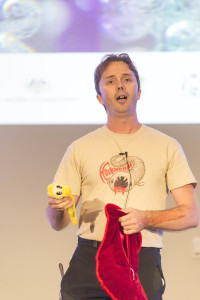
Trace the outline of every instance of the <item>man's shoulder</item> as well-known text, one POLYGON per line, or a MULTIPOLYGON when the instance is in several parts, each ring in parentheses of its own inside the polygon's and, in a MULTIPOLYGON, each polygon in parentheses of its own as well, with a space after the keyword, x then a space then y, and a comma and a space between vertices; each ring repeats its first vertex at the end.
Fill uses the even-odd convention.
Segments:
POLYGON ((144 131, 145 133, 146 134, 153 138, 162 139, 168 141, 175 141, 177 140, 173 137, 167 134, 160 130, 156 129, 156 128, 145 125, 143 125, 145 129, 144 131))
POLYGON ((149 146, 150 145, 164 149, 164 148, 171 149, 174 151, 178 150, 176 149, 181 149, 182 147, 178 140, 174 137, 171 136, 166 133, 155 128, 149 126, 145 126, 144 134, 146 134, 143 137, 146 142, 149 146))
POLYGON ((82 144, 85 144, 90 143, 96 140, 102 136, 104 131, 104 127, 106 126, 102 126, 94 130, 87 133, 81 137, 72 142, 71 146, 78 146, 82 144))

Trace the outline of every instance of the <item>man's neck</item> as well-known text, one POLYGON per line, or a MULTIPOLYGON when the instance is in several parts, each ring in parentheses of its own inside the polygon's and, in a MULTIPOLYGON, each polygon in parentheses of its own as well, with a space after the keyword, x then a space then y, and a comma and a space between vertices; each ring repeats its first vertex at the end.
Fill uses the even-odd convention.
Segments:
POLYGON ((140 128, 142 125, 137 119, 128 120, 130 119, 120 119, 116 121, 117 120, 108 119, 106 126, 108 127, 108 129, 116 133, 123 134, 128 134, 133 133, 140 129, 140 128))

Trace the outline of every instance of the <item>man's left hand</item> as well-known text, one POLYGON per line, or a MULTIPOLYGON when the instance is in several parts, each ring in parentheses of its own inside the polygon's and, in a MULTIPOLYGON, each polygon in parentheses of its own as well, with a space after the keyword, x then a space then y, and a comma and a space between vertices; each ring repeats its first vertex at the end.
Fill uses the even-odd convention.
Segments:
POLYGON ((128 208, 126 209, 122 209, 123 212, 127 214, 126 215, 119 218, 119 222, 120 222, 122 227, 123 227, 124 234, 131 234, 139 232, 145 228, 147 226, 146 221, 146 217, 145 211, 143 211, 136 209, 132 208, 128 208))

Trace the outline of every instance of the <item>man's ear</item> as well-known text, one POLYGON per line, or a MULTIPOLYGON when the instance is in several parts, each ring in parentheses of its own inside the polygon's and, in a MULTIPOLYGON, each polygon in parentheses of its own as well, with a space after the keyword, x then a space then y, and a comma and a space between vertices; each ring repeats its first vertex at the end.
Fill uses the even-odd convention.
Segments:
POLYGON ((100 104, 104 105, 104 102, 101 96, 102 95, 97 94, 96 97, 100 104))
POLYGON ((141 92, 141 88, 138 93, 138 97, 137 100, 140 100, 141 92))

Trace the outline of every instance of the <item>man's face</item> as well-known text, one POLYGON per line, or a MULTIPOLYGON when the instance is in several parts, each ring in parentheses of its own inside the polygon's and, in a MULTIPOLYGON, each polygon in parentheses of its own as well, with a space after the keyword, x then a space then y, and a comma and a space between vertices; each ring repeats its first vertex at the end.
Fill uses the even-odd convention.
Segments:
POLYGON ((139 101, 141 91, 138 91, 138 86, 136 78, 134 73, 129 68, 127 64, 121 61, 116 62, 111 62, 107 67, 102 75, 99 83, 99 87, 101 95, 97 95, 98 101, 105 106, 108 116, 120 116, 125 117, 129 115, 133 115, 136 111, 136 106, 138 99, 139 101))

